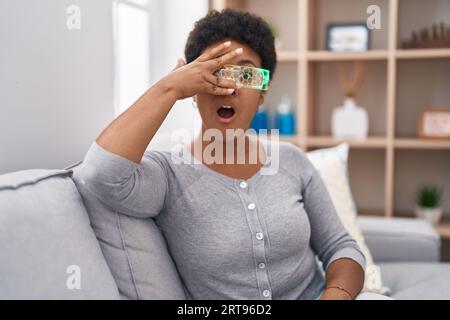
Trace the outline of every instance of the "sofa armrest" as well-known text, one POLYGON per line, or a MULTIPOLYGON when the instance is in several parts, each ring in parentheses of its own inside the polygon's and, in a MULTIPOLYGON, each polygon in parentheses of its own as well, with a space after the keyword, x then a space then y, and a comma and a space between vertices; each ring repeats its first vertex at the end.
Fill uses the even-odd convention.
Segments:
POLYGON ((421 219, 409 218, 360 217, 356 218, 363 233, 365 241, 376 263, 387 262, 422 261, 423 262, 438 262, 440 259, 440 249, 441 243, 439 235, 431 223, 421 219))

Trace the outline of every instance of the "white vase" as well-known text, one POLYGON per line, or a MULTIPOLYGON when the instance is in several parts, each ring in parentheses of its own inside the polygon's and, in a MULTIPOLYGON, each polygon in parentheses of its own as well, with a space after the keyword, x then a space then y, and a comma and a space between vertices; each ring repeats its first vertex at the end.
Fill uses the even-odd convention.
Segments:
POLYGON ((353 98, 346 97, 343 106, 335 108, 332 114, 331 127, 333 138, 362 140, 366 139, 368 134, 368 116, 367 112, 364 108, 357 106, 353 98))
POLYGON ((438 224, 441 219, 443 212, 443 211, 441 207, 432 208, 416 206, 415 211, 416 216, 419 218, 425 219, 433 224, 438 224))

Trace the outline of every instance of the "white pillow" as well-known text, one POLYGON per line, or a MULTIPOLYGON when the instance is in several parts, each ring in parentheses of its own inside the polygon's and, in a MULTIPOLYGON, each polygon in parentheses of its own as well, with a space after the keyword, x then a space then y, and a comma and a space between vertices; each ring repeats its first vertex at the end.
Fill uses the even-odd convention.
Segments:
POLYGON ((348 178, 347 164, 349 147, 347 143, 343 143, 335 147, 311 151, 307 153, 309 159, 320 174, 324 182, 332 200, 338 215, 345 228, 356 241, 366 258, 366 270, 364 287, 363 292, 372 292, 386 294, 388 289, 383 286, 380 269, 374 264, 372 256, 366 244, 361 230, 356 221, 357 212, 351 191, 348 178))

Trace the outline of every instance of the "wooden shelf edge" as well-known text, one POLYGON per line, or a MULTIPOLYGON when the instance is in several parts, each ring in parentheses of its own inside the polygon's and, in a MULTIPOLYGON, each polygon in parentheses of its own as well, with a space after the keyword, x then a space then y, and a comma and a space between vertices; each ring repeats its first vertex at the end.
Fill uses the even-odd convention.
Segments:
MULTIPOLYGON (((297 135, 290 136, 278 135, 278 140, 284 142, 289 142, 297 145, 301 142, 301 138, 297 135)), ((273 138, 273 136, 269 134, 268 134, 264 137, 268 139, 268 140, 272 140, 273 138)), ((263 136, 259 136, 260 138, 264 138, 263 136)))
POLYGON ((371 209, 361 208, 357 208, 357 215, 361 217, 387 217, 385 214, 385 210, 381 209, 371 209))
POLYGON ((285 142, 289 142, 295 144, 299 144, 300 140, 298 136, 279 136, 279 140, 285 142))
MULTIPOLYGON (((365 52, 355 53, 340 53, 321 50, 311 50, 306 52, 306 58, 310 61, 341 61, 364 60, 387 60, 392 53, 397 59, 421 59, 444 58, 450 58, 450 48, 439 48, 437 49, 408 49, 386 50, 370 50, 365 52)), ((295 55, 297 60, 298 56, 297 52, 287 52, 285 53, 281 53, 282 58, 288 60, 290 56, 295 55)), ((293 57, 289 59, 293 60, 293 57)))
POLYGON ((383 148, 387 147, 387 139, 384 137, 380 137, 374 136, 366 138, 368 139, 362 140, 336 139, 330 136, 308 136, 306 139, 306 145, 313 147, 328 147, 337 145, 341 143, 348 143, 351 148, 383 148))
POLYGON ((450 48, 439 48, 437 49, 398 49, 395 54, 398 60, 399 59, 415 59, 446 58, 450 58, 450 48))
MULTIPOLYGON (((279 140, 298 144, 303 142, 309 147, 331 147, 343 143, 348 143, 351 148, 365 148, 382 149, 388 147, 388 139, 382 136, 369 136, 366 140, 336 139, 331 136, 308 136, 304 138, 297 135, 291 136, 283 136, 279 135, 279 140)), ((394 141, 394 149, 410 149, 415 150, 430 149, 443 150, 450 149, 450 140, 448 141, 433 140, 410 138, 396 138, 394 141)))
POLYGON ((408 138, 396 138, 394 141, 394 147, 397 149, 418 149, 416 150, 425 149, 435 149, 437 150, 450 149, 450 140, 434 140, 430 139, 408 138))
POLYGON ((354 53, 339 53, 327 51, 319 50, 321 51, 308 51, 306 54, 307 59, 310 61, 340 61, 363 60, 387 60, 389 56, 389 51, 385 50, 370 50, 366 52, 354 53))

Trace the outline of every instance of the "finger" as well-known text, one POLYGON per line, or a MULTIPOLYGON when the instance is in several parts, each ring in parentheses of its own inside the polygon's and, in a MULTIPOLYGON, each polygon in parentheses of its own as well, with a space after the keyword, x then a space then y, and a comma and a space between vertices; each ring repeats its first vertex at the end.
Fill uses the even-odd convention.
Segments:
POLYGON ((214 95, 230 95, 234 93, 235 89, 231 88, 225 88, 218 86, 215 83, 207 82, 204 87, 204 92, 214 95))
POLYGON ((242 87, 242 84, 236 82, 232 80, 221 78, 209 73, 208 72, 205 76, 205 80, 211 83, 223 88, 227 88, 238 89, 242 87))
POLYGON ((207 63, 209 68, 214 69, 215 69, 222 66, 228 62, 228 61, 237 56, 241 54, 242 54, 243 50, 242 48, 238 48, 221 56, 213 59, 206 62, 204 63, 207 63))
POLYGON ((205 52, 196 59, 201 62, 207 61, 211 59, 215 58, 221 54, 225 53, 229 48, 231 44, 231 42, 229 41, 227 41, 205 52))
POLYGON ((184 60, 181 58, 180 57, 177 61, 177 63, 173 70, 175 70, 181 67, 186 64, 184 60))

